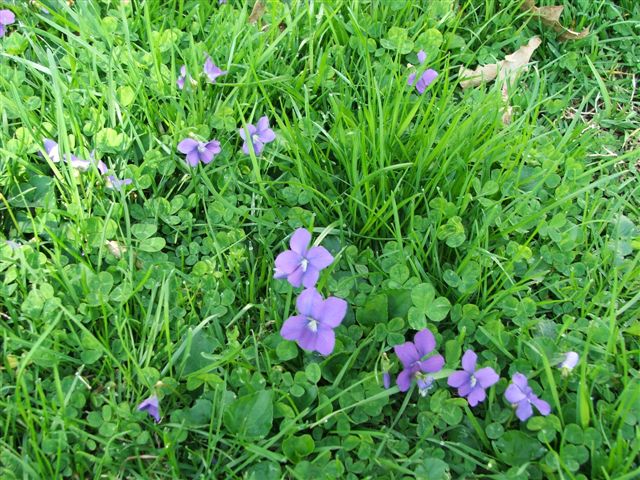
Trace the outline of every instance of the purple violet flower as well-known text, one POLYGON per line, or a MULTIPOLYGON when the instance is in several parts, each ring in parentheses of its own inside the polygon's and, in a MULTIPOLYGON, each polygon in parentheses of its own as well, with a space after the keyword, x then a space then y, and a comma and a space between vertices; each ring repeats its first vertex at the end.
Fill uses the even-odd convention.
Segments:
POLYGON ((535 395, 532 389, 528 385, 528 381, 525 375, 519 373, 515 373, 512 378, 512 382, 505 391, 505 397, 513 406, 517 406, 516 413, 517 417, 523 422, 533 415, 533 404, 537 409, 541 415, 546 416, 550 414, 551 408, 549 404, 535 395))
POLYGON ((416 378, 420 391, 420 393, 424 395, 433 382, 433 377, 424 374, 429 373, 434 373, 440 371, 444 365, 444 358, 438 354, 433 355, 426 359, 423 358, 432 353, 436 346, 435 336, 426 328, 416 333, 414 337, 414 342, 407 342, 395 346, 394 350, 403 365, 403 369, 398 376, 396 381, 400 391, 404 392, 409 390, 413 378, 416 378))
POLYGON ((563 362, 559 366, 562 370, 563 376, 567 377, 579 362, 579 355, 575 352, 571 351, 566 353, 563 362))
POLYGON ((389 372, 387 371, 386 370, 383 374, 383 385, 385 389, 389 389, 391 385, 391 376, 389 372))
POLYGON ((186 162, 192 167, 196 167, 200 161, 205 164, 209 164, 217 154, 221 152, 220 143, 216 140, 212 140, 208 142, 199 142, 191 138, 186 138, 178 144, 177 148, 181 153, 186 154, 186 162))
POLYGON ((4 37, 6 30, 6 26, 15 23, 15 15, 12 11, 7 9, 2 9, 4 10, 0 10, 0 37, 4 37))
POLYGON ((284 323, 280 332, 283 338, 297 342, 300 347, 309 351, 316 351, 325 356, 330 354, 334 350, 335 340, 334 329, 340 325, 347 311, 347 301, 336 297, 329 297, 323 300, 321 295, 316 289, 312 288, 301 292, 296 301, 296 308, 300 315, 291 316, 284 323))
POLYGON ((204 72, 208 78, 210 83, 216 83, 216 79, 220 76, 226 75, 229 72, 221 70, 218 66, 216 66, 213 62, 210 56, 207 56, 207 60, 205 62, 203 69, 204 72))
POLYGON ((314 287, 318 280, 321 270, 329 266, 334 260, 331 254, 323 247, 319 246, 308 249, 311 239, 311 234, 305 228, 299 228, 293 234, 290 240, 290 249, 283 252, 278 255, 275 260, 275 269, 274 278, 279 279, 286 278, 293 287, 301 287, 310 288, 314 287))
POLYGON ((483 368, 476 371, 477 355, 471 350, 467 350, 462 357, 462 364, 463 370, 454 372, 448 378, 448 385, 458 389, 458 395, 462 397, 467 397, 468 404, 472 407, 485 400, 486 396, 485 390, 499 381, 499 375, 490 367, 483 368))
MULTIPOLYGON (((421 94, 423 94, 427 87, 437 78, 438 74, 434 69, 428 69, 422 73, 420 77, 416 83, 416 73, 414 72, 409 75, 408 80, 408 85, 413 86, 415 82, 415 87, 417 91, 421 94)), ((417 54, 420 64, 424 63, 426 59, 426 53, 422 50, 417 54)))
POLYGON ((272 142, 276 137, 275 133, 269 127, 269 121, 266 115, 258 119, 257 126, 249 124, 244 128, 239 130, 239 133, 244 142, 242 149, 245 154, 250 154, 249 145, 252 145, 255 155, 258 156, 263 152, 264 144, 272 142), (247 140, 246 133, 248 130, 249 136, 247 140))
POLYGON ((176 82, 179 89, 182 90, 184 87, 185 82, 187 74, 186 67, 185 65, 182 65, 180 69, 180 74, 176 82))
POLYGON ((153 417, 156 423, 160 423, 159 401, 157 395, 153 395, 146 399, 137 406, 137 411, 146 411, 149 415, 153 417))

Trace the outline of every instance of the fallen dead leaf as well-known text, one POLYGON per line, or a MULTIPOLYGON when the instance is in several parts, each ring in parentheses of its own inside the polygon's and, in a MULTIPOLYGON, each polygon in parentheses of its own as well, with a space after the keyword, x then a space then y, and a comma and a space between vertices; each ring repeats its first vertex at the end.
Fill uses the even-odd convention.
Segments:
POLYGON ((564 8, 563 6, 549 6, 537 7, 535 0, 525 0, 521 7, 522 11, 529 11, 534 15, 539 17, 544 24, 552 28, 555 32, 560 33, 559 39, 563 41, 566 40, 575 40, 583 38, 589 34, 589 28, 586 28, 580 32, 576 32, 566 28, 560 23, 560 17, 564 8))
POLYGON ((463 89, 476 86, 495 79, 504 80, 510 85, 521 71, 525 70, 533 53, 539 46, 541 42, 540 38, 536 36, 530 39, 527 44, 521 47, 516 51, 510 55, 506 55, 504 60, 496 63, 479 66, 474 70, 472 70, 461 67, 459 75, 461 80, 460 84, 463 89))
POLYGON ((259 19, 263 16, 266 10, 266 4, 261 0, 256 0, 251 13, 248 19, 248 24, 253 24, 257 23, 259 19))

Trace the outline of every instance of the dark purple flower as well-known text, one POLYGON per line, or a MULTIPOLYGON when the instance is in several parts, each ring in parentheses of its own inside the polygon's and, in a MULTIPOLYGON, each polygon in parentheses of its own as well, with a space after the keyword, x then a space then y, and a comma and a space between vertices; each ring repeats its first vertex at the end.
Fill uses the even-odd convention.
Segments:
POLYGON ((132 179, 129 178, 119 179, 112 175, 108 175, 110 176, 107 176, 107 185, 106 183, 107 188, 118 190, 121 190, 123 186, 129 185, 132 184, 132 179))
POLYGON ((15 23, 15 15, 12 11, 7 9, 2 9, 4 10, 0 10, 0 37, 4 37, 6 30, 6 26, 15 23))
POLYGON ((549 415, 551 408, 547 402, 537 397, 529 386, 526 376, 520 373, 515 373, 512 378, 512 382, 505 391, 505 397, 512 405, 517 406, 516 413, 517 417, 522 421, 524 421, 533 415, 532 405, 535 406, 541 415, 545 416, 549 415))
POLYGON ((485 390, 499 381, 499 375, 490 367, 483 368, 476 371, 477 356, 472 350, 467 350, 462 358, 462 364, 463 370, 452 373, 448 378, 448 385, 458 389, 458 395, 462 397, 467 397, 469 405, 473 407, 485 400, 486 396, 485 390))
MULTIPOLYGON (((415 82, 415 87, 420 94, 424 93, 426 89, 435 79, 439 75, 436 71, 432 69, 428 69, 422 73, 420 77, 416 83, 416 73, 414 72, 409 75, 408 80, 408 85, 413 86, 415 82)), ((422 50, 417 54, 420 64, 424 63, 426 59, 426 53, 422 50)))
POLYGON ((239 133, 244 142, 242 149, 245 154, 250 154, 249 145, 252 145, 255 155, 259 155, 263 152, 264 144, 274 141, 276 137, 275 133, 269 127, 269 121, 266 115, 258 120, 257 126, 250 124, 246 125, 246 131, 244 128, 239 130, 239 133), (248 139, 246 135, 247 130, 249 134, 248 139))
POLYGON ((300 315, 291 316, 284 323, 280 332, 283 338, 297 342, 300 347, 309 351, 316 351, 323 355, 328 355, 333 351, 335 343, 335 335, 334 330, 342 322, 347 310, 347 301, 336 297, 328 297, 325 301, 316 289, 308 289, 301 292, 296 301, 296 307, 300 315))
POLYGON ((227 71, 222 70, 214 64, 210 56, 207 56, 207 60, 205 62, 203 69, 204 72, 208 78, 210 83, 216 83, 216 80, 219 76, 226 75, 227 71))
POLYGON ((313 287, 317 282, 321 271, 333 262, 333 256, 323 247, 319 246, 308 249, 311 239, 311 235, 305 228, 299 228, 293 234, 290 240, 290 249, 283 252, 278 255, 275 260, 275 269, 274 278, 279 279, 287 278, 290 284, 296 288, 302 286, 309 288, 313 287))
POLYGON ((176 82, 178 87, 181 91, 184 87, 185 82, 187 74, 186 67, 185 65, 182 65, 180 69, 180 74, 176 82))
POLYGON ((433 355, 425 359, 425 357, 434 351, 436 345, 435 336, 426 328, 417 333, 414 337, 414 342, 406 342, 400 345, 395 345, 394 350, 403 365, 403 369, 398 376, 396 381, 400 391, 404 392, 409 389, 413 378, 417 379, 418 385, 422 393, 426 393, 434 378, 424 374, 437 372, 441 370, 444 364, 444 358, 438 354, 433 355))
POLYGON ((153 417, 156 423, 160 423, 159 401, 157 395, 153 395, 146 399, 137 406, 137 411, 146 411, 149 415, 153 417))
POLYGON ((192 167, 196 167, 200 161, 205 164, 210 163, 216 155, 220 153, 221 151, 220 143, 216 140, 212 140, 208 142, 199 142, 190 138, 186 138, 179 143, 177 148, 181 153, 186 154, 186 162, 192 167))

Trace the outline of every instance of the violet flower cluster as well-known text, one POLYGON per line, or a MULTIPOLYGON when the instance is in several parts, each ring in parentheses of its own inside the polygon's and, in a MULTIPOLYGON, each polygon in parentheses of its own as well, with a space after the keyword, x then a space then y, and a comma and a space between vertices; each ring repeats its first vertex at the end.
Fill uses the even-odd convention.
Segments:
MULTIPOLYGON (((186 161, 189 166, 195 168, 200 163, 207 165, 222 151, 221 146, 219 141, 214 139, 209 141, 200 141, 187 137, 180 142, 177 147, 178 151, 186 155, 186 161)), ((267 116, 263 116, 259 120, 256 126, 248 124, 243 128, 239 130, 240 137, 244 140, 242 151, 249 156, 251 149, 257 157, 262 153, 265 145, 275 140, 276 136, 272 129, 269 126, 269 121, 267 116), (247 132, 250 132, 247 138, 247 132)))
MULTIPOLYGON (((444 358, 435 351, 436 341, 432 332, 426 328, 416 333, 413 341, 394 346, 394 350, 402 366, 402 370, 398 375, 396 381, 399 391, 407 392, 415 379, 420 394, 424 396, 434 384, 434 374, 441 371, 445 362, 444 358)), ((474 407, 485 400, 487 389, 497 383, 500 377, 492 367, 477 368, 477 354, 471 350, 467 350, 462 357, 462 370, 456 371, 448 375, 448 385, 456 389, 459 396, 467 399, 470 406, 474 407)), ((504 392, 505 399, 516 408, 516 415, 522 422, 533 416, 533 405, 543 417, 551 413, 550 405, 533 393, 526 376, 520 373, 515 373, 512 378, 512 382, 504 392)), ((574 352, 568 352, 560 366, 565 376, 579 362, 579 355, 574 352)), ((383 355, 383 386, 390 389, 391 379, 386 355, 383 355)))
POLYGON ((289 317, 284 323, 280 332, 283 338, 297 342, 302 349, 309 351, 315 351, 325 356, 331 354, 335 345, 335 336, 334 329, 340 325, 347 312, 347 301, 336 297, 329 297, 325 299, 315 288, 321 271, 332 263, 334 258, 323 246, 309 247, 311 240, 311 235, 305 228, 299 228, 293 234, 289 243, 290 249, 279 254, 275 261, 274 279, 286 279, 294 287, 304 286, 305 290, 300 293, 296 301, 296 308, 299 314, 289 317))

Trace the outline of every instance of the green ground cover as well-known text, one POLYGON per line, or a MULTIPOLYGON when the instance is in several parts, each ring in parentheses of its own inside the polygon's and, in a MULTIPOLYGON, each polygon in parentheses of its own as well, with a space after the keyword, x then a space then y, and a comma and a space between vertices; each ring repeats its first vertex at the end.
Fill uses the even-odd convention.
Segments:
POLYGON ((241 1, 151 0, 77 0, 73 2, 2 2, 15 15, 0 44, 0 478, 359 478, 632 479, 640 477, 640 74, 640 4, 634 0, 564 0, 561 24, 587 36, 565 42, 547 22, 515 0, 353 1, 267 1, 263 11, 241 1), (329 355, 308 351, 280 335, 284 322, 294 314, 301 289, 274 277, 274 261, 301 227, 334 256, 315 286, 323 296, 343 299, 349 304, 329 355), (393 349, 428 328, 445 365, 402 393, 396 382, 404 367, 393 349), (542 39, 527 68, 509 83, 506 102, 501 80, 461 89, 459 70, 494 63, 517 51, 535 35, 542 39), (447 383, 468 349, 478 353, 478 367, 492 367, 500 378, 474 407, 447 383), (516 373, 525 374, 534 393, 551 408, 520 421, 507 392, 516 373), (220 141, 220 151, 210 163, 190 167, 177 145, 185 138, 220 141), (243 152, 240 130, 266 116, 275 135, 259 154, 243 152), (439 74, 422 94, 408 83, 409 75, 430 68, 439 74), (211 83, 202 70, 207 54, 225 72, 211 83), (136 406, 155 395, 159 405, 159 422, 136 406), (581 357, 574 369, 558 367, 572 350, 581 357), (59 144, 58 159, 45 138, 59 144), (176 82, 186 67, 182 90, 176 82))

